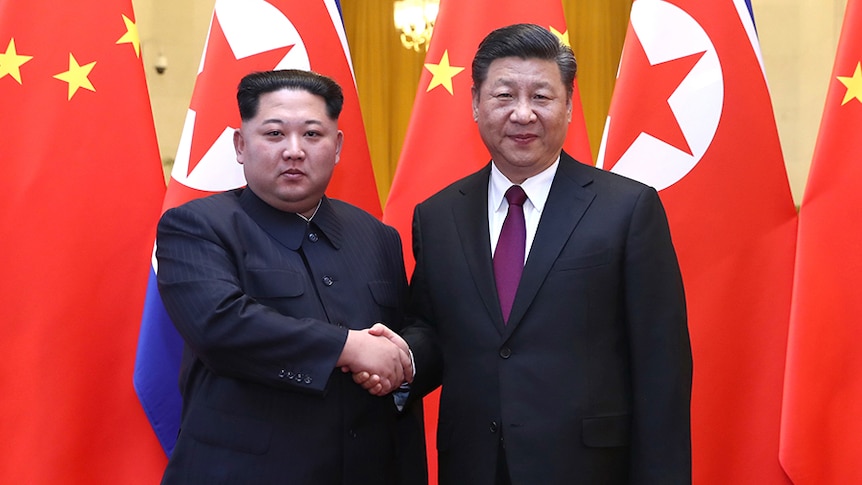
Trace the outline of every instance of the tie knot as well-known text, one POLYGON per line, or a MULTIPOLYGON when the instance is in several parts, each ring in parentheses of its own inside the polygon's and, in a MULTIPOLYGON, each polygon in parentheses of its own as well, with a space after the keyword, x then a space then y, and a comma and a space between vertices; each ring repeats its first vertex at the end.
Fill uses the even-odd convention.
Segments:
POLYGON ((505 197, 510 205, 521 206, 523 205, 527 198, 527 197, 524 191, 520 186, 516 185, 512 185, 505 193, 505 197))

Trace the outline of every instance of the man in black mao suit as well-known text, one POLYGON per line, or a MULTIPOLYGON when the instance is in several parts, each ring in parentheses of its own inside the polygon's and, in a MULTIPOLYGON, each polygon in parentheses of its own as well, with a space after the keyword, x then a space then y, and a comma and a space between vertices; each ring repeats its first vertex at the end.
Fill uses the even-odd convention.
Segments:
POLYGON ((157 228, 158 288, 169 314, 185 341, 180 383, 183 400, 181 431, 163 478, 164 484, 287 484, 308 485, 425 483, 424 450, 419 415, 398 413, 391 396, 383 396, 406 378, 412 378, 409 357, 390 341, 366 331, 377 321, 400 329, 407 293, 399 234, 359 208, 323 196, 341 150, 343 135, 336 124, 343 100, 340 87, 329 78, 305 71, 275 71, 249 74, 242 80, 237 94, 243 126, 234 135, 238 163, 243 164, 248 187, 196 200, 166 212, 157 228), (355 384, 348 373, 363 370, 381 376, 382 386, 374 396, 355 384))
POLYGON ((663 207, 654 188, 577 162, 561 150, 571 116, 575 61, 571 51, 543 27, 517 24, 493 32, 481 43, 473 63, 473 114, 493 162, 478 172, 452 184, 416 207, 413 224, 413 243, 416 266, 411 283, 411 316, 416 320, 401 333, 414 354, 416 374, 410 397, 420 397, 442 383, 437 438, 440 485, 684 484, 691 481, 689 412, 692 364, 681 278, 663 207), (521 270, 511 308, 503 308, 495 279, 509 204, 503 194, 514 184, 526 192, 521 270))

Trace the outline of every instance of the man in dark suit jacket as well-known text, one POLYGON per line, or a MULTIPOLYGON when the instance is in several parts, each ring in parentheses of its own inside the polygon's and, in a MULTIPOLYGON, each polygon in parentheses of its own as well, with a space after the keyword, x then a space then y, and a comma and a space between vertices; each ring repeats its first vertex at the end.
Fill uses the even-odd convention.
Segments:
POLYGON ((417 320, 401 333, 413 352, 416 374, 410 397, 422 396, 442 383, 437 436, 440 484, 488 485, 495 484, 690 484, 690 398, 692 365, 682 282, 664 210, 654 188, 577 162, 561 150, 571 116, 575 58, 545 27, 517 24, 490 33, 480 46, 473 62, 473 112, 481 135, 492 156, 492 164, 451 185, 416 207, 413 224, 413 243, 416 265, 411 284, 411 316, 417 320), (504 195, 513 184, 526 192, 518 270, 510 295, 497 294, 506 285, 494 281, 505 272, 497 268, 510 205, 504 195))
POLYGON ((330 78, 304 71, 277 71, 251 74, 242 80, 237 94, 243 126, 233 135, 239 164, 243 164, 248 187, 193 201, 165 213, 157 230, 158 285, 166 309, 185 341, 180 383, 183 400, 181 431, 162 481, 167 484, 354 484, 371 485, 426 482, 420 414, 399 414, 391 396, 382 396, 404 381, 412 379, 409 356, 388 340, 366 331, 377 321, 400 329, 407 292, 399 234, 359 208, 323 196, 340 152, 343 135, 336 124, 343 100, 340 87, 330 78), (381 376, 382 387, 374 396, 355 384, 346 372, 363 370, 381 376))

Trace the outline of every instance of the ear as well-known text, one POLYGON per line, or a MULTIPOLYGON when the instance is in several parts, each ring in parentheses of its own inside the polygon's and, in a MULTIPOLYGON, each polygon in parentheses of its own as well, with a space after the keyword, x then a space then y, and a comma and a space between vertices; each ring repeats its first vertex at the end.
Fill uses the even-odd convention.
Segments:
POLYGON ((236 129, 233 136, 233 141, 236 154, 236 159, 239 164, 243 164, 243 154, 245 146, 245 142, 240 130, 236 129))
POLYGON ((344 135, 342 130, 338 130, 337 135, 336 142, 336 146, 335 163, 338 163, 340 159, 340 154, 342 150, 343 145, 344 135))
POLYGON ((573 104, 572 94, 567 97, 567 122, 570 123, 572 118, 573 104))
POLYGON ((479 95, 479 89, 475 85, 471 87, 472 107, 472 112, 474 123, 478 121, 479 95))

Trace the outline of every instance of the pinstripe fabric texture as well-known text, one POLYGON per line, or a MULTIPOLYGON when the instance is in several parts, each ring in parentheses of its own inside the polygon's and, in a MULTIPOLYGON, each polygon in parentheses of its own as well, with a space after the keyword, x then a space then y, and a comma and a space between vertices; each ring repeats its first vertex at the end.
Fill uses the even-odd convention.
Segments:
POLYGON ((398 232, 361 210, 343 202, 325 198, 312 221, 271 208, 248 189, 239 189, 193 201, 166 212, 160 223, 157 242, 159 288, 167 310, 186 343, 179 385, 184 399, 181 431, 163 483, 249 483, 284 483, 285 477, 298 484, 334 483, 395 484, 399 418, 390 397, 373 397, 352 382, 351 376, 334 369, 349 329, 364 329, 379 321, 397 330, 401 324, 407 286, 398 232))

